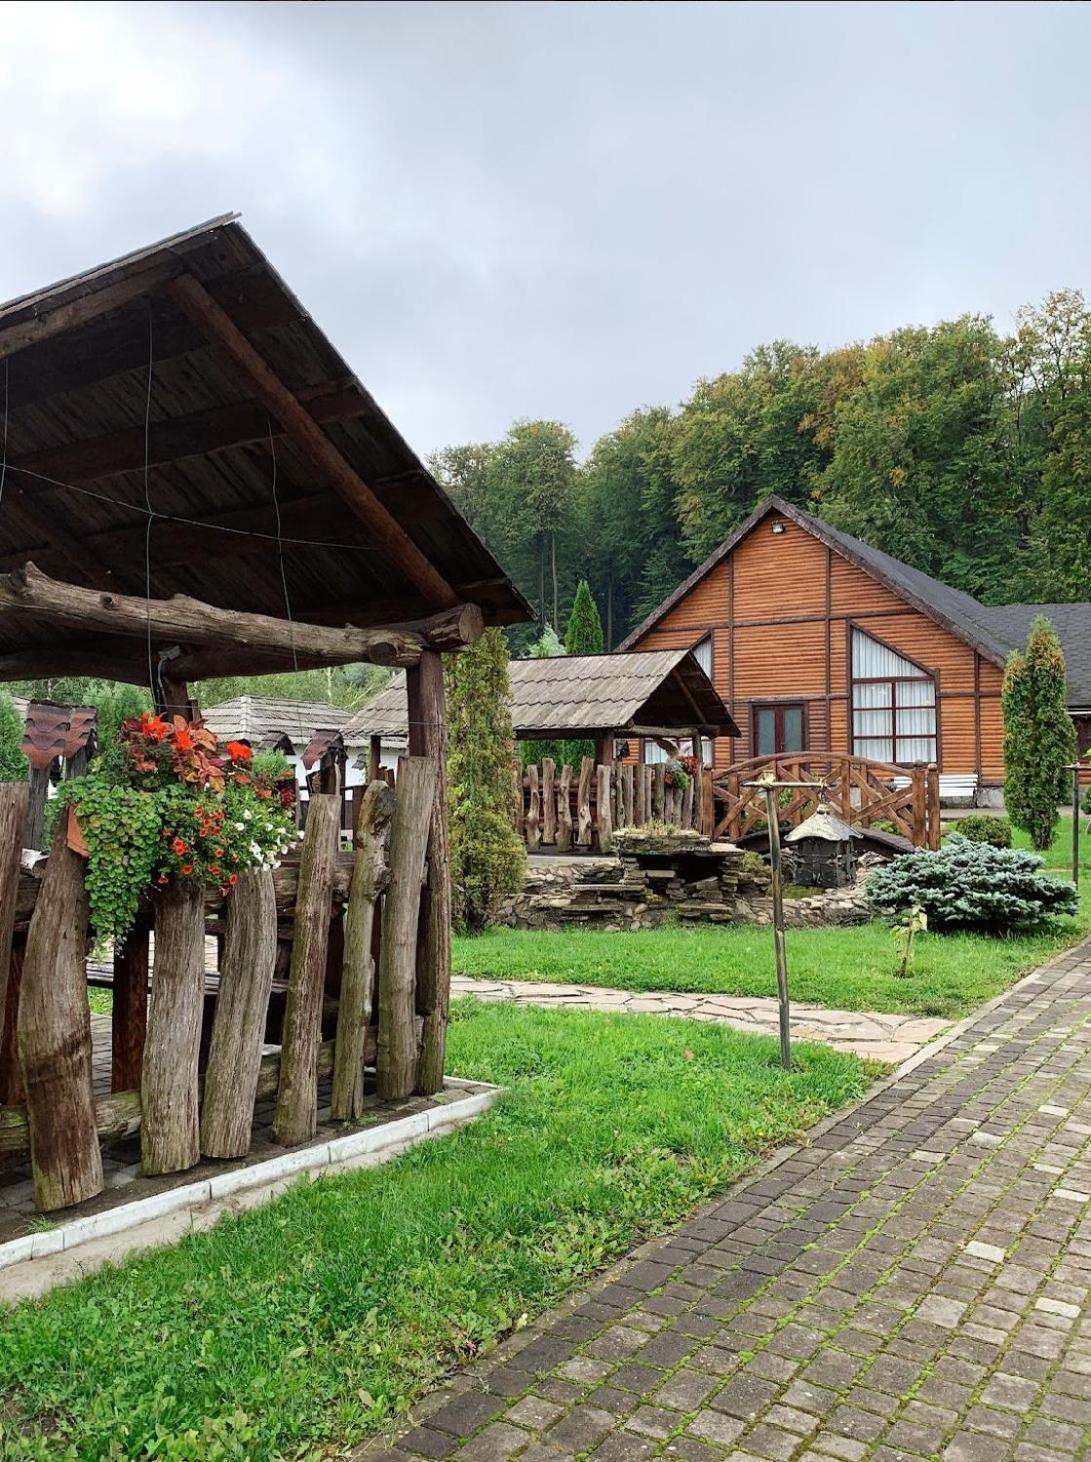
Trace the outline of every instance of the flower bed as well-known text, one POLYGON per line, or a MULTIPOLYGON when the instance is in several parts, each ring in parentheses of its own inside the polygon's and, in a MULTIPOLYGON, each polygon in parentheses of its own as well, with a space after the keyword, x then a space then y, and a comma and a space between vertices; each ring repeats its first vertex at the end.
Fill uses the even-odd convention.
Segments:
POLYGON ((106 749, 86 775, 65 783, 58 792, 57 805, 69 807, 77 825, 70 829, 69 841, 88 858, 87 883, 92 927, 97 942, 122 939, 132 927, 142 898, 151 891, 184 881, 218 884, 228 894, 244 869, 274 866, 298 841, 294 812, 295 786, 287 760, 276 753, 255 757, 247 744, 230 740, 222 747, 200 720, 146 714, 123 723, 119 743, 106 749))

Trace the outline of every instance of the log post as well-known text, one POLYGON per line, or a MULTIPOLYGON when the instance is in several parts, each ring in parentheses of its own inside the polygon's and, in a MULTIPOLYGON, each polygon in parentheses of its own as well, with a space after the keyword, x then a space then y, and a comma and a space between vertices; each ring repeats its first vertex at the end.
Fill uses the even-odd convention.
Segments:
POLYGON ((580 846, 591 846, 593 833, 593 822, 591 808, 591 790, 595 769, 594 759, 586 756, 582 759, 578 789, 577 812, 577 830, 576 843, 580 846))
POLYGON ((635 767, 627 762, 622 768, 623 786, 623 820, 626 826, 633 826, 635 807, 635 767))
POLYGON ((663 821, 665 816, 665 804, 666 784, 665 775, 666 769, 664 763, 660 762, 654 765, 652 769, 652 818, 656 821, 663 821))
POLYGON ((447 769, 447 719, 442 660, 438 654, 424 652, 418 670, 407 672, 407 690, 410 724, 410 750, 415 754, 430 759, 435 768, 435 785, 427 848, 428 877, 420 914, 415 1008, 424 1021, 417 1074, 416 1092, 429 1096, 443 1087, 451 975, 451 895, 447 769))
POLYGON ((17 932, 13 936, 8 972, 5 1018, 0 1028, 0 1107, 21 1103, 25 1099, 18 1059, 17 1028, 23 967, 25 959, 26 932, 17 932))
POLYGON ((52 762, 43 767, 31 766, 28 779, 28 803, 24 839, 24 846, 35 851, 43 850, 45 838, 45 815, 50 783, 50 771, 55 762, 52 762))
POLYGON ((371 1017, 371 995, 374 971, 372 944, 376 905, 388 879, 390 827, 395 801, 394 794, 384 781, 372 781, 365 792, 357 824, 355 860, 345 919, 343 967, 337 1025, 331 1112, 333 1120, 353 1120, 363 1113, 364 1081, 364 1039, 371 1017))
POLYGON ((321 1010, 329 940, 334 873, 339 843, 340 799, 333 794, 315 794, 310 798, 300 867, 282 1047, 281 1074, 273 1127, 275 1140, 286 1147, 311 1140, 317 1129, 317 1054, 321 1039, 321 1010))
POLYGON ((416 1004, 416 970, 421 890, 430 831, 437 778, 436 763, 427 757, 405 758, 398 784, 391 834, 390 881, 384 899, 379 976, 379 1022, 377 1064, 377 1086, 380 1099, 402 1099, 412 1094, 417 1082, 418 1052, 415 1024, 416 1004))
POLYGON ((373 734, 369 739, 368 783, 378 780, 381 765, 382 745, 382 736, 373 734))
POLYGON ((149 939, 150 921, 145 915, 140 915, 124 941, 115 948, 113 962, 112 1011, 111 1089, 114 1093, 138 1089, 141 1085, 148 1016, 149 939))
POLYGON ((570 797, 572 767, 566 763, 562 766, 557 795, 557 811, 558 821, 556 842, 557 852, 568 852, 572 847, 573 826, 570 797))
POLYGON ((91 1026, 85 979, 88 920, 88 900, 81 859, 66 846, 66 821, 59 818, 48 863, 29 928, 17 1027, 18 1054, 27 1103, 34 1195, 37 1208, 47 1212, 81 1202, 103 1191, 103 1168, 96 1128, 92 1078, 91 1026))
POLYGON ((525 822, 526 846, 532 852, 541 845, 540 817, 539 776, 537 764, 531 763, 527 768, 528 786, 528 805, 525 822))
POLYGON ((927 801, 928 813, 927 817, 928 827, 927 847, 934 852, 939 849, 941 836, 940 775, 938 765, 930 764, 927 769, 927 801))
POLYGON ((634 810, 635 821, 636 825, 641 826, 646 822, 648 815, 648 810, 646 788, 646 772, 651 770, 641 763, 635 767, 634 810))
POLYGON ((169 888, 156 897, 154 965, 141 1086, 141 1156, 143 1170, 148 1176, 180 1171, 196 1165, 200 1155, 198 1109, 198 1058, 204 999, 204 893, 201 885, 186 884, 169 888))
POLYGON ((219 988, 206 1073, 200 1124, 200 1145, 203 1155, 215 1158, 244 1157, 249 1151, 265 1024, 276 955, 276 905, 271 869, 254 869, 243 872, 227 903, 219 988))
POLYGON ((681 825, 685 830, 693 827, 693 816, 695 791, 694 780, 692 777, 682 795, 681 825))
MULTIPOLYGON (((3 1040, 12 954, 12 945, 19 885, 21 853, 29 803, 29 784, 25 781, 0 783, 0 1057, 4 1056, 3 1040)), ((5 1074, 0 1067, 0 1102, 4 1102, 5 1074)))
POLYGON ((525 838, 525 810, 523 793, 524 789, 524 776, 518 755, 516 755, 512 765, 514 808, 514 823, 515 829, 521 839, 525 838))
POLYGON ((915 763, 911 770, 911 799, 912 841, 915 847, 928 847, 927 775, 927 767, 922 763, 915 763))
POLYGON ((701 781, 700 788, 700 821, 699 830, 706 836, 713 836, 715 832, 715 825, 713 768, 702 768, 700 774, 701 781))
POLYGON ((598 848, 600 852, 607 853, 611 850, 613 841, 612 832, 611 788, 613 767, 609 764, 602 764, 597 769, 597 818, 598 848))
POLYGON ((542 842, 547 845, 556 844, 556 835, 555 762, 551 757, 544 757, 542 765, 542 807, 543 811, 542 828, 542 842))

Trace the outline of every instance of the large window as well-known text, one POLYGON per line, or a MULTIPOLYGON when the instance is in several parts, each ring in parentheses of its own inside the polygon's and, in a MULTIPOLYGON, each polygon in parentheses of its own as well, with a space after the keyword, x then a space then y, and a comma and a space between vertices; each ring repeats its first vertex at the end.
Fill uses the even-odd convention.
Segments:
POLYGON ((851 635, 853 752, 869 759, 903 764, 937 761, 936 682, 930 674, 877 640, 854 628, 851 635))
POLYGON ((752 711, 752 742, 754 754, 760 756, 798 752, 804 750, 805 732, 805 709, 803 704, 771 703, 754 705, 752 711))

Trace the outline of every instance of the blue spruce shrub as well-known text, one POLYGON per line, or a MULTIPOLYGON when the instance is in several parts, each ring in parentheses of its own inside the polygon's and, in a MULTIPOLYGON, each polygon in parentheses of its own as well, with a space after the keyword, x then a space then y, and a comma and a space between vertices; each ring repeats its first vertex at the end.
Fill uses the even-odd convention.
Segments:
POLYGON ((1031 929, 1057 916, 1076 913, 1079 905, 1075 885, 1042 872, 1041 855, 974 842, 953 833, 939 851, 918 851, 898 857, 872 874, 867 885, 868 900, 879 915, 894 918, 917 906, 926 912, 930 930, 974 929, 993 933, 1031 929))

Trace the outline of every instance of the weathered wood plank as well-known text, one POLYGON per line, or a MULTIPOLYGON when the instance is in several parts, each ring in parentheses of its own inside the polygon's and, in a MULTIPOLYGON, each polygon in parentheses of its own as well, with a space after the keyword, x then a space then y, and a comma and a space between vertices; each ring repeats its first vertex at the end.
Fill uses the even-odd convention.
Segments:
POLYGON ((317 1051, 321 1041, 321 1009, 329 936, 334 867, 338 849, 340 817, 340 797, 327 794, 316 794, 310 798, 300 871, 282 1049, 281 1077, 274 1122, 274 1135, 281 1144, 293 1146, 313 1138, 317 1124, 317 1051))
POLYGON ((549 757, 544 757, 542 764, 542 806, 543 810, 542 827, 542 842, 547 845, 555 845, 557 835, 555 777, 555 761, 549 757))
POLYGON ((389 877, 389 847, 395 795, 384 781, 371 781, 363 798, 356 830, 355 865, 345 917, 343 967, 338 1015, 331 1114, 335 1120, 350 1120, 360 1116, 363 1110, 364 1041, 371 1017, 371 996, 374 974, 372 945, 376 906, 389 877))
POLYGON ((18 1053, 27 1106, 35 1203, 42 1212, 66 1207, 94 1196, 103 1188, 103 1168, 96 1133, 93 1101, 91 1023, 84 975, 88 929, 88 900, 81 859, 66 846, 66 822, 60 819, 28 936, 17 1025, 18 1053))
POLYGON ((562 767, 557 790, 557 822, 556 845, 558 852, 567 852, 572 848, 573 824, 570 797, 571 782, 573 771, 572 767, 566 763, 562 767))
POLYGON ((412 1094, 417 1080, 418 1050, 415 1034, 417 937, 422 885, 438 771, 432 759, 407 756, 402 763, 391 833, 391 877, 384 901, 379 977, 379 1028, 377 1062, 377 1087, 381 1099, 402 1098, 412 1094))
POLYGON ((199 1161, 198 1078, 199 1042, 204 999, 204 906, 201 886, 170 886, 155 901, 155 955, 141 1086, 143 1120, 141 1128, 141 1158, 143 1171, 151 1176, 190 1168, 199 1161))
POLYGON ((612 767, 609 763, 600 765, 597 769, 597 836, 598 850, 603 853, 608 853, 613 847, 612 794, 612 767))
POLYGON ((124 941, 115 948, 113 960, 112 1009, 111 1088, 114 1093, 138 1089, 141 1083, 147 1029, 150 944, 150 922, 147 917, 140 916, 124 941))
POLYGON ((451 975, 451 887, 448 815, 447 750, 447 714, 442 662, 438 654, 423 654, 419 668, 407 674, 410 728, 409 745, 411 752, 431 760, 437 772, 427 850, 428 879, 423 893, 418 935, 416 1008, 424 1023, 417 1073, 416 1092, 429 1096, 443 1087, 451 975))
POLYGON ((218 1158, 240 1157, 249 1152, 262 1045, 276 956, 277 930, 272 871, 258 869, 245 871, 228 899, 218 992, 200 1118, 200 1144, 203 1155, 218 1158))
MULTIPOLYGON (((3 1055, 3 1036, 11 962, 12 944, 19 898, 20 861, 29 802, 29 783, 25 781, 0 783, 0 1059, 3 1055)), ((4 1076, 0 1072, 0 1102, 3 1098, 4 1076)))
POLYGON ((537 850, 541 844, 539 777, 537 764, 532 763, 527 767, 528 791, 528 802, 525 823, 526 846, 531 851, 537 850))
POLYGON ((593 834, 593 823, 591 807, 591 791, 595 768, 595 763, 592 757, 584 757, 581 761, 581 766, 577 797, 577 828, 576 843, 580 846, 591 846, 593 834))

